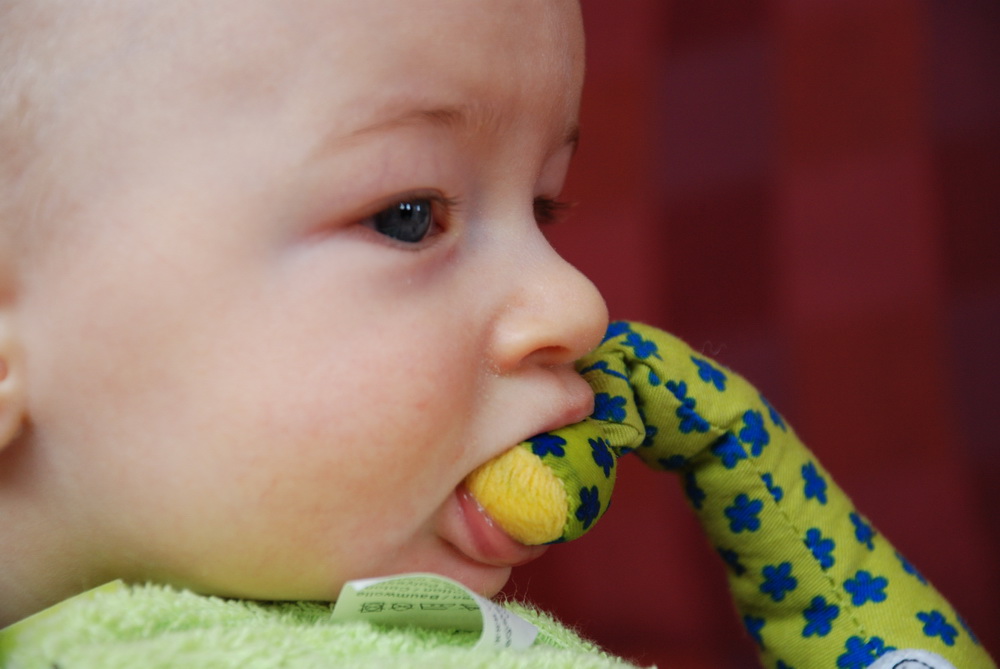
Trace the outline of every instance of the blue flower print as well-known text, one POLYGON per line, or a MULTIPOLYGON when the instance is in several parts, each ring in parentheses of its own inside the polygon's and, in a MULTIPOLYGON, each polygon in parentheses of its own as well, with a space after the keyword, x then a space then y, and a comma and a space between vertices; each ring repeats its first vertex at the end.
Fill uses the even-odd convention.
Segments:
POLYGON ((623 345, 632 348, 636 357, 640 359, 645 359, 651 357, 660 358, 657 345, 652 341, 643 339, 638 333, 630 332, 626 336, 623 345))
POLYGON ((605 478, 610 478, 611 471, 615 464, 615 459, 608 447, 607 442, 601 438, 596 439, 587 439, 592 449, 592 455, 595 462, 604 472, 605 478))
POLYGON ((694 431, 702 433, 708 431, 709 425, 704 419, 693 410, 694 400, 688 400, 681 406, 677 408, 676 414, 681 420, 679 428, 681 432, 686 434, 694 431))
POLYGON ((763 395, 759 395, 759 398, 768 411, 772 423, 783 431, 787 431, 787 426, 782 417, 777 411, 763 395))
POLYGON ((884 641, 878 637, 873 637, 866 643, 862 637, 853 636, 849 638, 845 644, 845 652, 837 658, 837 669, 863 669, 873 663, 881 656, 896 649, 890 646, 886 646, 884 641))
POLYGON ((743 415, 744 426, 739 433, 739 439, 743 442, 751 446, 751 454, 755 457, 759 456, 770 440, 769 434, 764 426, 762 416, 758 411, 748 410, 743 415))
POLYGON ((725 509, 724 513, 730 519, 729 528, 734 533, 745 531, 755 532, 760 528, 761 522, 758 515, 763 508, 763 502, 759 500, 752 500, 745 494, 740 494, 735 499, 733 504, 725 509))
POLYGON ((655 443, 655 438, 659 431, 659 428, 649 422, 643 409, 643 406, 637 404, 636 408, 641 422, 645 429, 645 434, 643 442, 639 445, 643 447, 650 447, 655 443))
POLYGON ((918 613, 917 618, 924 623, 923 632, 927 637, 940 637, 943 642, 948 646, 953 646, 955 642, 955 638, 958 632, 956 628, 948 623, 943 615, 938 611, 932 611, 918 613))
POLYGON ((772 474, 766 473, 761 476, 762 480, 775 501, 776 502, 780 502, 783 497, 783 489, 775 484, 772 474))
POLYGON ((746 567, 740 562, 739 555, 735 550, 730 549, 716 548, 717 552, 724 561, 733 571, 738 576, 743 575, 746 571, 746 567))
MULTIPOLYGON (((667 381, 664 385, 675 397, 679 402, 684 403, 690 399, 687 396, 687 384, 683 381, 667 381)), ((691 399, 692 405, 693 407, 693 399, 691 399)))
POLYGON ((806 500, 814 498, 824 505, 828 502, 826 494, 827 484, 824 478, 818 472, 815 464, 811 462, 802 466, 801 472, 805 483, 804 492, 806 500))
POLYGON ((761 632, 766 622, 764 618, 760 618, 748 615, 744 615, 743 618, 744 626, 749 634, 762 649, 764 645, 761 632))
POLYGON ((812 601, 809 607, 803 611, 803 616, 806 618, 807 622, 803 629, 802 636, 807 637, 814 635, 822 637, 828 635, 832 629, 832 622, 839 616, 839 607, 834 604, 828 604, 823 596, 817 596, 812 601))
POLYGON ((659 428, 644 421, 645 427, 645 437, 641 445, 641 446, 648 447, 652 446, 659 431, 659 428))
POLYGON ((561 437, 547 433, 542 433, 526 440, 532 445, 532 452, 540 458, 550 455, 557 457, 564 457, 566 441, 561 437))
POLYGON ((616 370, 611 369, 608 362, 605 360, 601 360, 588 367, 579 370, 579 374, 582 375, 592 371, 600 371, 605 374, 619 378, 628 381, 628 376, 616 370))
POLYGON ((874 577, 869 571, 859 570, 853 579, 848 579, 844 584, 844 588, 852 597, 852 603, 856 606, 862 606, 868 602, 877 603, 885 601, 887 596, 884 591, 889 581, 883 576, 874 577))
POLYGON ((654 371, 650 369, 648 372, 647 380, 650 386, 656 387, 660 385, 662 381, 658 375, 654 371))
POLYGON ((666 458, 658 458, 658 464, 667 470, 678 470, 684 468, 688 462, 684 456, 678 454, 674 454, 666 458))
POLYGON ((595 394, 594 405, 594 409, 592 413, 592 417, 598 420, 604 420, 616 422, 621 422, 625 420, 626 416, 625 406, 627 401, 625 397, 615 396, 603 392, 595 394))
POLYGON ((695 411, 696 401, 692 398, 687 397, 687 384, 683 381, 667 381, 665 386, 681 404, 676 410, 676 414, 681 420, 679 428, 681 432, 685 434, 695 431, 701 433, 707 432, 709 428, 709 423, 695 411))
POLYGON ((765 580, 760 587, 761 592, 770 596, 774 602, 778 602, 782 601, 787 593, 793 590, 797 587, 798 583, 797 579, 791 575, 792 565, 790 562, 784 562, 777 566, 771 565, 765 566, 761 572, 765 580))
POLYGON ((614 321, 609 323, 602 341, 602 343, 609 340, 624 334, 632 332, 630 324, 626 321, 614 321))
POLYGON ((793 669, 795 668, 787 664, 781 660, 778 660, 776 667, 776 669, 793 669))
POLYGON ((805 539, 805 544, 811 551, 815 559, 819 562, 821 567, 825 570, 833 566, 835 562, 832 553, 835 547, 835 540, 823 537, 821 531, 817 528, 812 528, 807 531, 805 539))
POLYGON ((698 368, 698 374, 702 381, 715 386, 718 391, 725 391, 725 387, 727 379, 725 374, 706 360, 691 356, 691 359, 698 368))
POLYGON ((859 543, 866 545, 869 550, 874 550, 873 540, 876 534, 871 525, 866 522, 858 513, 852 511, 850 518, 855 527, 855 536, 859 543))
POLYGON ((576 512, 576 518, 582 522, 584 530, 588 529, 600 513, 600 506, 599 493, 596 485, 589 488, 585 487, 580 490, 580 499, 581 503, 576 512))
POLYGON ((711 452, 720 459, 726 469, 734 469, 740 460, 748 458, 748 455, 742 444, 729 432, 719 438, 711 448, 711 452))
POLYGON ((921 584, 926 585, 929 583, 924 576, 917 570, 915 566, 906 559, 902 554, 897 551, 895 555, 900 562, 904 571, 918 579, 921 584))
POLYGON ((684 491, 690 502, 695 509, 700 510, 707 494, 698 486, 695 476, 693 472, 686 472, 684 476, 684 491))

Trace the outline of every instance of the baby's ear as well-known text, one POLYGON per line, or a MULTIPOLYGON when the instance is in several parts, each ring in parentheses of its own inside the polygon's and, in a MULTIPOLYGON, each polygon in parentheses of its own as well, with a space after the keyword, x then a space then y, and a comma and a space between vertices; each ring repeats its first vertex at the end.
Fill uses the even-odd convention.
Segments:
POLYGON ((18 436, 26 417, 26 400, 25 395, 23 362, 14 327, 11 305, 0 302, 0 451, 18 436))

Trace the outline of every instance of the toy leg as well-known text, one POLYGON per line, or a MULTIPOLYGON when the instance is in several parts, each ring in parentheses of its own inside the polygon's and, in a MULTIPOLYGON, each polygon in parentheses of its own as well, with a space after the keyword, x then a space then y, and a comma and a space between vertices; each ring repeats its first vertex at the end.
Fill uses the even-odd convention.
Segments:
POLYGON ((938 654, 960 668, 981 669, 995 666, 969 629, 944 598, 863 517, 782 418, 755 389, 742 378, 696 352, 675 337, 651 327, 621 322, 612 324, 604 343, 578 366, 595 391, 596 405, 591 419, 526 442, 521 448, 531 449, 564 485, 568 503, 562 540, 573 539, 588 530, 605 509, 614 480, 615 457, 633 450, 648 466, 680 473, 688 496, 710 538, 728 568, 731 589, 748 631, 759 645, 765 666, 781 668, 832 667, 851 669, 871 666, 894 649, 922 649, 938 654))

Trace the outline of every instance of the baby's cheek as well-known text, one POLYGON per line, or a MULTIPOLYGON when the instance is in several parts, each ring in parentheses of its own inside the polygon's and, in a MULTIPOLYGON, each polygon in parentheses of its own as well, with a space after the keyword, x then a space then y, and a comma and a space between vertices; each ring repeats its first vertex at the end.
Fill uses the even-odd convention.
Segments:
POLYGON ((453 488, 465 473, 456 471, 469 438, 465 424, 472 409, 468 398, 475 394, 475 389, 439 369, 407 370, 404 365, 366 365, 367 373, 343 381, 330 390, 310 393, 291 399, 278 415, 271 411, 269 420, 279 424, 261 427, 264 432, 293 435, 297 457, 303 458, 301 476, 325 478, 342 493, 348 493, 354 499, 377 507, 394 498, 400 503, 411 502, 415 495, 442 494, 442 486, 450 476, 456 480, 449 485, 453 488))

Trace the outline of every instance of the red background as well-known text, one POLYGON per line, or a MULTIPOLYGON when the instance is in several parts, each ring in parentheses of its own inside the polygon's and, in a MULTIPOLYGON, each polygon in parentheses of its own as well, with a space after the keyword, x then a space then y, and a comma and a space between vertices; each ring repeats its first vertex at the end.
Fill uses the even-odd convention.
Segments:
MULTIPOLYGON (((957 606, 994 655, 999 657, 1000 595, 998 526, 1000 330, 1000 7, 994 0, 673 0, 584 0, 589 70, 582 115, 583 136, 567 195, 580 203, 569 220, 551 229, 554 244, 602 288, 614 317, 643 320, 667 328, 751 378, 780 409, 865 513, 957 606)), ((675 479, 629 462, 621 471, 614 506, 595 532, 516 572, 507 592, 536 602, 617 653, 667 668, 756 666, 754 647, 745 640, 729 602, 722 567, 698 529, 675 479)))

